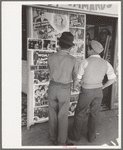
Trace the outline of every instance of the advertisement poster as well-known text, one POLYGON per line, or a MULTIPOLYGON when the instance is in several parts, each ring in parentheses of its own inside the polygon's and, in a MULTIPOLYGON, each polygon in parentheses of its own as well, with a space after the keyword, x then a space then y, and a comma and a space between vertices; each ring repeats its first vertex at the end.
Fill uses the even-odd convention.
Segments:
POLYGON ((40 51, 34 51, 33 54, 33 64, 36 65, 47 65, 47 62, 49 54, 45 53, 43 53, 40 51))
POLYGON ((51 12, 46 12, 48 11, 40 8, 33 8, 33 25, 34 37, 42 38, 43 39, 52 39, 56 40, 58 36, 59 37, 60 37, 62 32, 67 31, 69 31, 69 16, 67 15, 51 12))
POLYGON ((80 41, 84 40, 84 29, 78 28, 70 28, 70 32, 74 35, 74 42, 82 42, 80 41))
POLYGON ((36 106, 48 105, 48 92, 47 94, 48 90, 48 85, 34 85, 35 87, 34 93, 35 105, 36 106))
POLYGON ((49 83, 49 69, 46 69, 42 70, 34 71, 34 84, 48 83, 49 83))
POLYGON ((84 15, 76 14, 70 14, 69 18, 70 22, 70 27, 84 27, 85 25, 85 19, 84 15))
POLYGON ((43 50, 52 51, 56 51, 56 43, 57 45, 56 41, 50 40, 44 40, 43 43, 43 50))
POLYGON ((75 102, 71 102, 70 105, 69 109, 68 116, 73 116, 75 112, 75 109, 77 105, 77 101, 73 101, 75 102))
POLYGON ((82 57, 83 60, 84 58, 84 44, 82 43, 75 43, 75 45, 70 51, 70 55, 74 56, 75 57, 82 57))
POLYGON ((37 121, 47 121, 48 119, 48 106, 44 107, 34 108, 34 116, 33 120, 36 122, 37 121))
POLYGON ((28 39, 28 49, 32 49, 30 50, 36 49, 40 49, 41 51, 42 47, 42 40, 40 39, 28 39))

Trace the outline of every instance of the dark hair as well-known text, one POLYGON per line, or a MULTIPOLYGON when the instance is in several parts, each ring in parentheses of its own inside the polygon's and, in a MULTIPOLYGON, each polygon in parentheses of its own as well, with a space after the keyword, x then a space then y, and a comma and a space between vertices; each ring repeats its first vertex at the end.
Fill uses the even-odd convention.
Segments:
POLYGON ((72 46, 70 45, 69 45, 61 41, 59 41, 59 45, 61 48, 62 49, 68 49, 72 46))

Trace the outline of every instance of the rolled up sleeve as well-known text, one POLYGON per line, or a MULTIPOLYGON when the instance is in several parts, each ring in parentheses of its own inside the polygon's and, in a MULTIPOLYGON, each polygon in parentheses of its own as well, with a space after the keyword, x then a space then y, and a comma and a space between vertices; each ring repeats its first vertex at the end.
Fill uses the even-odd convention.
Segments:
POLYGON ((106 75, 107 73, 108 80, 111 80, 116 78, 116 76, 114 72, 114 70, 110 63, 108 61, 107 63, 107 70, 106 75))
POLYGON ((84 60, 82 60, 78 71, 77 78, 80 79, 81 79, 84 73, 84 71, 88 64, 88 62, 85 58, 84 60))

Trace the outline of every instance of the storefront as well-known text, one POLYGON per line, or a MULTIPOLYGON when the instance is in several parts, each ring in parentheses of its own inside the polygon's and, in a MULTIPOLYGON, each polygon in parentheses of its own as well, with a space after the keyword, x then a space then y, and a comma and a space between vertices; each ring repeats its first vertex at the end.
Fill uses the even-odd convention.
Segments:
MULTIPOLYGON (((22 36, 22 47, 23 51, 22 72, 23 77, 22 84, 22 92, 27 93, 27 127, 29 127, 35 123, 39 123, 44 122, 48 120, 48 108, 47 91, 49 83, 49 70, 47 67, 47 59, 50 53, 56 53, 58 48, 58 43, 57 38, 60 37, 62 32, 66 31, 70 31, 74 36, 75 48, 71 50, 70 54, 77 58, 81 61, 82 59, 86 58, 86 52, 88 45, 89 40, 95 39, 103 44, 104 48, 104 53, 100 55, 102 57, 111 63, 115 70, 118 79, 118 17, 118 4, 92 4, 74 5, 70 4, 66 5, 60 5, 43 5, 23 6, 22 8, 23 12, 22 17, 22 27, 23 31, 22 36)), ((106 110, 118 108, 118 80, 113 85, 103 91, 104 93, 104 97, 102 101, 101 111, 106 110)), ((69 112, 68 116, 73 116, 76 105, 79 92, 75 91, 71 88, 71 96, 69 112)), ((105 83, 106 76, 104 81, 105 83)))

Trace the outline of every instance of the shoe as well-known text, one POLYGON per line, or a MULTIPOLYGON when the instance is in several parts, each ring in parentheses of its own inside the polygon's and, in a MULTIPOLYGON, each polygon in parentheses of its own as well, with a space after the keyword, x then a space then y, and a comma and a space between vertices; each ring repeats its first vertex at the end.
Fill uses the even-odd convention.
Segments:
POLYGON ((55 142, 57 141, 51 140, 53 143, 53 145, 57 145, 59 143, 55 142))
POLYGON ((69 142, 65 145, 75 145, 73 143, 69 143, 69 142))
POLYGON ((88 132, 86 135, 89 142, 92 143, 93 143, 96 138, 96 134, 95 137, 92 139, 90 139, 89 134, 88 132))

